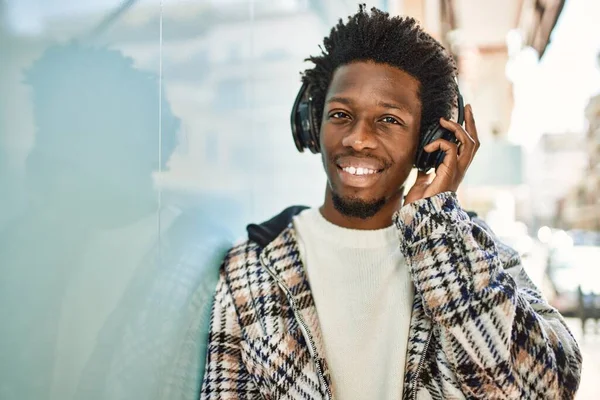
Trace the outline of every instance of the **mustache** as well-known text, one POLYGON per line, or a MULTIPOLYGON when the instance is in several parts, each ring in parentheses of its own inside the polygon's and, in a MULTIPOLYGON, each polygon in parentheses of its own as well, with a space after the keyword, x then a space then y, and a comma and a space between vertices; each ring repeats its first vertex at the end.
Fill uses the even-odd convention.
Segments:
POLYGON ((348 157, 363 159, 368 159, 375 160, 379 164, 385 169, 391 167, 392 163, 388 160, 374 155, 357 152, 353 150, 348 151, 340 154, 338 154, 331 158, 332 162, 338 165, 341 159, 348 157))

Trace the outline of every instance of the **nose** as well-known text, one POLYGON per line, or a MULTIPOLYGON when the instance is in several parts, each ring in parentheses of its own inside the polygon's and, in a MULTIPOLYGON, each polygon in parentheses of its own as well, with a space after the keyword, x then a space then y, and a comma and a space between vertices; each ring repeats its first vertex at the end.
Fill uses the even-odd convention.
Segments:
POLYGON ((342 143, 343 147, 352 147, 355 151, 359 152, 366 149, 375 149, 377 145, 374 132, 374 127, 369 122, 362 120, 358 120, 352 127, 349 133, 343 138, 342 143))

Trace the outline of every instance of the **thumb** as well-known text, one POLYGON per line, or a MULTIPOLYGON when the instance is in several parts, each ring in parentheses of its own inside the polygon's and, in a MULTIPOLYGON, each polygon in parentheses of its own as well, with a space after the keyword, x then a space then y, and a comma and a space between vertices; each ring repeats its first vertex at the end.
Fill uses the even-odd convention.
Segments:
POLYGON ((417 177, 415 183, 415 185, 421 185, 428 184, 430 180, 430 174, 425 173, 427 172, 418 171, 417 177))

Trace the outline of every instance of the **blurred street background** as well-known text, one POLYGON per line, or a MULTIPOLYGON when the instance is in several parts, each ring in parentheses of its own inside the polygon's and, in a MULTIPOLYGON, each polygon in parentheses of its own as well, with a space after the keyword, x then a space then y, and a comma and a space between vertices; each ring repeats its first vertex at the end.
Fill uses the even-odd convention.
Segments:
MULTIPOLYGON (((194 267, 217 256, 211 250, 243 237, 246 223, 263 221, 291 204, 320 205, 326 180, 319 156, 295 151, 288 120, 307 56, 320 52, 318 46, 335 21, 358 11, 356 0, 0 0, 0 400, 59 399, 172 399, 156 381, 182 360, 172 358, 172 337, 184 337, 189 321, 172 310, 190 309, 198 300, 195 288, 209 280, 194 267)), ((394 14, 412 15, 456 56, 462 95, 473 108, 482 145, 458 193, 464 208, 479 213, 502 239, 520 252, 529 274, 553 306, 563 312, 584 353, 583 378, 577 400, 600 399, 600 325, 600 121, 600 0, 377 0, 365 2, 394 14)))

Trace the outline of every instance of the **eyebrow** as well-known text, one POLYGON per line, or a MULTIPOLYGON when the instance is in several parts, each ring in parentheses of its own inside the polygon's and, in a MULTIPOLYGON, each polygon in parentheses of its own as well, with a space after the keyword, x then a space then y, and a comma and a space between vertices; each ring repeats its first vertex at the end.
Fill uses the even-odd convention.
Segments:
POLYGON ((332 98, 328 99, 326 103, 328 104, 334 102, 338 102, 347 105, 353 105, 353 101, 351 99, 344 97, 330 97, 332 98))
MULTIPOLYGON (((377 105, 382 107, 392 109, 396 109, 405 112, 410 112, 410 110, 405 106, 399 104, 379 101, 377 105)), ((351 106, 354 104, 353 100, 349 98, 343 97, 336 97, 334 96, 327 100, 327 104, 334 102, 336 102, 351 106)))
POLYGON ((410 112, 406 106, 400 104, 384 102, 378 102, 378 106, 379 106, 392 109, 397 109, 401 111, 408 112, 410 112))

